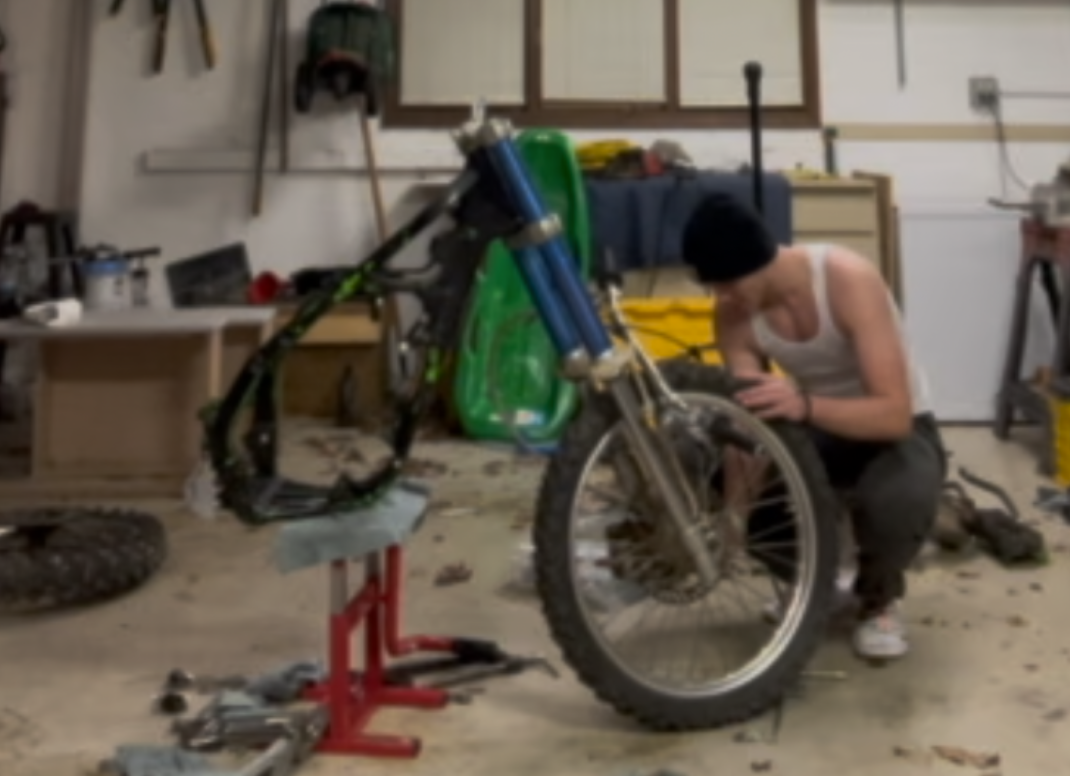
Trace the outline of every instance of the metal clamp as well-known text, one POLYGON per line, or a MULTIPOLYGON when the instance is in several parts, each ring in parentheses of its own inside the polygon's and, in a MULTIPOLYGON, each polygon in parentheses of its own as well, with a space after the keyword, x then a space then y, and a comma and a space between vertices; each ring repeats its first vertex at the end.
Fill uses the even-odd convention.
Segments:
POLYGON ((563 226, 559 217, 555 214, 551 214, 537 222, 531 223, 504 240, 505 245, 511 250, 515 250, 542 245, 563 233, 563 226))

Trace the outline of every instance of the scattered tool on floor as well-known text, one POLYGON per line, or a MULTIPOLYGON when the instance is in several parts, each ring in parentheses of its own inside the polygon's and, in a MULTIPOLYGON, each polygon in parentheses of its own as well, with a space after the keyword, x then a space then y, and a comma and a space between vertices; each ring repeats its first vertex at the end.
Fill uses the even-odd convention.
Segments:
POLYGON ((944 485, 943 501, 954 513, 963 529, 979 541, 990 554, 1006 566, 1046 563, 1047 555, 1043 534, 1018 519, 1018 511, 1012 500, 999 486, 960 467, 959 473, 963 480, 996 496, 1008 509, 979 508, 969 496, 962 484, 950 480, 944 485))
POLYGON ((303 751, 313 748, 326 731, 328 711, 322 706, 293 710, 271 707, 243 706, 241 702, 229 706, 222 697, 192 719, 176 721, 172 729, 183 749, 204 752, 217 752, 233 749, 260 749, 269 747, 280 739, 288 739, 294 742, 296 749, 303 751))
POLYGON ((486 679, 518 675, 531 669, 537 669, 551 678, 558 679, 559 674, 552 664, 544 658, 530 657, 510 657, 505 660, 496 664, 471 668, 441 679, 433 680, 429 686, 442 689, 452 688, 482 681, 486 679))
POLYGON ((1038 509, 1058 516, 1070 524, 1070 491, 1048 487, 1038 487, 1034 506, 1038 509))
POLYGON ((328 716, 324 707, 292 712, 273 710, 255 712, 240 711, 227 715, 216 712, 204 714, 185 724, 180 735, 188 745, 183 748, 152 746, 123 746, 118 748, 114 757, 102 763, 99 772, 111 776, 290 776, 309 758, 326 731, 328 716), (238 750, 257 752, 247 762, 235 771, 221 770, 202 753, 238 750))
POLYGON ((552 678, 559 678, 559 673, 546 658, 516 656, 507 654, 491 643, 470 642, 473 648, 465 650, 453 657, 435 658, 396 664, 387 670, 387 682, 403 686, 423 686, 441 689, 452 688, 490 678, 517 675, 531 669, 538 669, 552 678), (417 684, 417 679, 422 676, 439 677, 422 684, 417 684))
POLYGON ((439 570, 435 577, 434 582, 435 586, 439 587, 450 586, 463 583, 469 581, 473 575, 472 569, 466 563, 453 563, 445 566, 439 570))

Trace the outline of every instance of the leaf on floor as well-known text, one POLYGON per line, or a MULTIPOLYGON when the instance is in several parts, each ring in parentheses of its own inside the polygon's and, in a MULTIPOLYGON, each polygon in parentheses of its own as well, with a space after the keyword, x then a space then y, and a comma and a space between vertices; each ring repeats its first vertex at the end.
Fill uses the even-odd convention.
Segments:
POLYGON ((762 741, 761 735, 756 731, 750 728, 746 728, 738 731, 733 736, 733 741, 736 743, 757 743, 762 741))
POLYGON ((932 747, 933 752, 941 759, 953 764, 963 766, 968 766, 980 769, 987 769, 999 766, 1001 759, 999 753, 981 752, 976 752, 959 747, 937 745, 932 747))
POLYGON ((309 437, 302 440, 302 445, 314 453, 323 457, 334 458, 338 456, 342 451, 342 447, 320 437, 309 437))
POLYGON ((464 563, 454 563, 442 567, 435 576, 434 583, 437 587, 450 586, 467 582, 473 577, 473 570, 464 563))
POLYGON ((415 478, 430 478, 442 476, 448 472, 448 466, 440 462, 416 458, 412 458, 407 461, 404 467, 404 473, 415 478))
POLYGON ((927 765, 932 763, 933 754, 925 750, 913 747, 895 746, 893 749, 893 757, 927 765))

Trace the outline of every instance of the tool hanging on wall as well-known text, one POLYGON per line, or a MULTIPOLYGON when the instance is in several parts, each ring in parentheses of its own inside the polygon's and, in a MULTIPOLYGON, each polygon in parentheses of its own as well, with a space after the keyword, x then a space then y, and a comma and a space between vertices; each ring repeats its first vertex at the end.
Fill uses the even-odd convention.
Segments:
POLYGON ((289 169, 289 132, 290 110, 290 32, 291 26, 289 8, 289 0, 282 0, 282 7, 280 25, 281 46, 279 76, 280 103, 277 115, 279 126, 279 173, 286 173, 289 169))
POLYGON ((829 175, 835 177, 839 176, 839 170, 837 150, 837 142, 839 133, 837 128, 832 126, 823 128, 822 133, 822 138, 824 154, 824 162, 825 172, 829 175))
MULTIPOLYGON (((0 191, 2 191, 3 172, 6 149, 6 138, 7 116, 10 104, 9 99, 7 75, 6 71, 0 69, 0 191)), ((6 51, 8 43, 6 33, 0 28, 0 55, 6 51)))
MULTIPOLYGON (((162 72, 166 57, 167 43, 167 36, 170 24, 172 0, 152 0, 152 8, 155 25, 155 37, 152 72, 157 75, 162 72)), ((204 0, 192 0, 205 65, 209 70, 214 69, 217 57, 214 31, 206 11, 204 0)), ((111 9, 112 16, 122 10, 123 0, 115 0, 111 9)))
MULTIPOLYGON (((268 38, 261 107, 258 127, 251 213, 254 218, 261 214, 263 206, 264 184, 269 128, 276 63, 280 41, 284 49, 286 32, 284 25, 286 15, 285 0, 271 0, 270 13, 268 20, 268 38)), ((280 113, 286 113, 286 106, 280 106, 280 113)), ((287 138, 283 137, 279 140, 284 143, 287 138)))
POLYGON ((905 18, 904 6, 905 0, 893 0, 895 22, 895 35, 898 81, 900 89, 906 88, 907 82, 906 41, 905 18))
POLYGON ((380 82, 393 75, 395 66, 394 32, 389 16, 379 5, 360 2, 323 2, 310 16, 307 25, 304 56, 296 71, 293 105, 298 113, 309 113, 316 91, 328 90, 338 102, 355 95, 364 98, 368 115, 374 117, 380 113, 380 82))

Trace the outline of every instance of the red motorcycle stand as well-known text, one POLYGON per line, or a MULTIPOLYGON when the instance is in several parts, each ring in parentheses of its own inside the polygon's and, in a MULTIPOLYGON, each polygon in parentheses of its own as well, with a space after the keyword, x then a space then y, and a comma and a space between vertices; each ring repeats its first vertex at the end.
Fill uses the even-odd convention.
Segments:
POLYGON ((329 714, 329 728, 316 750, 323 753, 414 759, 420 753, 421 741, 416 737, 374 734, 364 732, 375 713, 386 707, 441 709, 449 703, 449 695, 445 690, 395 685, 387 680, 387 660, 419 652, 453 653, 456 639, 434 636, 400 636, 400 591, 402 580, 402 549, 394 544, 381 553, 373 553, 365 558, 365 583, 354 596, 349 593, 347 561, 332 561, 330 570, 331 590, 331 613, 329 629, 329 665, 327 678, 307 691, 305 697, 326 704, 329 714), (361 628, 363 632, 363 667, 358 673, 352 669, 352 642, 361 628), (381 558, 385 553, 385 569, 381 558))

